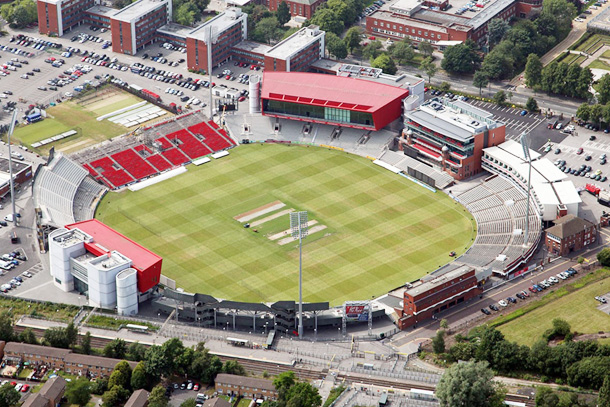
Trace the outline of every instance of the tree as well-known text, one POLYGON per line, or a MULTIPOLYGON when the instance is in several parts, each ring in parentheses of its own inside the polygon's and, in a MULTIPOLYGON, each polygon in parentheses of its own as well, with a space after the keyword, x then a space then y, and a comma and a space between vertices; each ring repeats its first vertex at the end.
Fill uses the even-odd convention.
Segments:
POLYGON ((212 383, 217 374, 222 371, 223 365, 218 357, 209 353, 209 350, 202 346, 198 346, 194 357, 188 372, 189 376, 198 378, 205 383, 212 383))
POLYGON ((529 97, 526 103, 526 109, 531 112, 537 112, 539 109, 537 102, 533 97, 529 97))
POLYGON ((49 346, 63 348, 69 348, 70 344, 68 338, 66 334, 66 329, 59 327, 56 327, 45 330, 43 339, 49 346))
POLYGON ((342 59, 346 58, 348 53, 347 48, 344 41, 336 35, 331 32, 326 34, 326 38, 325 40, 326 44, 326 48, 329 53, 337 59, 342 59))
POLYGON ((130 385, 133 390, 141 389, 147 386, 147 377, 144 362, 139 362, 133 370, 131 374, 130 385))
POLYGON ((0 340, 8 342, 13 340, 15 336, 13 326, 13 320, 11 314, 7 311, 3 311, 0 315, 0 340))
POLYGON ((245 376, 246 372, 243 366, 238 362, 234 360, 230 360, 226 361, 222 369, 224 373, 236 375, 245 376))
POLYGON ((357 26, 349 28, 343 40, 349 52, 353 54, 354 50, 360 48, 360 44, 362 32, 361 28, 357 26))
POLYGON ((394 43, 389 47, 389 51, 392 58, 398 62, 398 64, 405 64, 412 60, 415 56, 415 52, 409 40, 405 38, 404 40, 394 43))
POLYGON ((107 344, 104 348, 103 352, 105 357, 119 359, 124 359, 127 352, 127 346, 125 341, 120 338, 116 338, 107 344))
POLYGON ((24 329, 19 335, 19 341, 24 343, 31 344, 38 344, 38 341, 32 329, 28 327, 28 328, 24 329))
POLYGON ((196 17, 196 12, 197 12, 196 8, 194 4, 189 2, 187 2, 180 5, 175 11, 173 15, 174 22, 183 25, 188 26, 192 26, 195 21, 196 17))
POLYGON ((525 79, 527 87, 534 88, 540 85, 541 78, 543 66, 540 59, 537 55, 532 53, 528 56, 525 68, 525 79))
POLYGON ((451 90, 451 86, 448 82, 444 81, 440 84, 439 89, 443 92, 448 92, 451 90))
POLYGON ((507 97, 506 98, 506 94, 503 90, 499 90, 501 91, 496 92, 492 98, 493 102, 499 105, 503 105, 506 101, 507 97))
POLYGON ((566 335, 570 334, 571 330, 571 327, 569 323, 565 320, 561 318, 556 318, 552 320, 553 330, 553 332, 555 336, 565 337, 566 335))
POLYGON ((90 381, 81 377, 80 379, 71 381, 67 383, 66 387, 65 396, 67 399, 69 404, 76 405, 83 407, 91 400, 91 396, 90 381))
POLYGON ((577 13, 576 7, 571 3, 565 0, 543 0, 543 10, 538 20, 544 21, 546 19, 552 23, 548 24, 551 28, 551 32, 545 32, 545 34, 552 35, 559 41, 566 37, 572 27, 571 22, 577 13))
POLYGON ((602 386, 599 391, 599 396, 597 405, 600 406, 610 406, 610 374, 607 374, 604 379, 602 386))
POLYGON ((18 28, 22 28, 37 21, 37 9, 36 2, 32 0, 19 0, 12 3, 3 5, 0 9, 0 13, 5 20, 13 27, 18 28))
POLYGON ((71 321, 67 326, 65 329, 66 340, 68 344, 68 348, 77 344, 78 336, 78 328, 74 325, 75 324, 71 321))
POLYGON ((606 74, 598 82, 598 88, 597 86, 598 95, 597 99, 600 104, 604 105, 610 102, 610 75, 606 74))
POLYGON ((291 17, 289 7, 285 1, 283 1, 278 5, 276 13, 276 17, 280 25, 283 26, 288 22, 290 21, 291 17))
POLYGON ((84 354, 88 354, 87 355, 91 353, 91 334, 88 330, 81 341, 81 348, 84 354))
POLYGON ((418 49, 420 53, 427 57, 431 57, 434 50, 433 46, 428 42, 424 41, 423 41, 418 44, 418 49))
POLYGON ((109 379, 108 386, 111 390, 115 386, 120 386, 125 389, 130 389, 131 383, 131 378, 132 370, 130 366, 127 361, 120 361, 115 367, 109 379))
POLYGON ((392 75, 396 73, 397 69, 395 64, 391 57, 388 54, 384 53, 375 58, 371 63, 371 67, 382 69, 384 73, 392 75))
POLYGON ((146 347, 142 344, 138 342, 133 342, 128 346, 127 351, 127 355, 128 359, 135 361, 140 361, 144 359, 144 356, 146 352, 146 347))
POLYGON ((487 26, 488 28, 488 40, 490 48, 492 48, 501 41, 504 36, 510 29, 510 25, 503 19, 495 18, 490 20, 487 26))
POLYGON ((288 407, 320 407, 322 403, 321 395, 320 397, 318 390, 309 383, 299 382, 290 387, 287 393, 287 397, 284 404, 288 407))
POLYGON ((474 72, 478 64, 481 60, 476 50, 476 44, 472 41, 467 41, 464 43, 452 46, 446 48, 443 54, 443 59, 441 62, 441 67, 445 70, 452 73, 470 73, 474 72))
POLYGON ((444 330, 438 330, 435 336, 432 341, 432 345, 434 353, 439 354, 444 353, 445 351, 445 342, 444 338, 445 332, 444 330))
POLYGON ((92 395, 93 394, 100 395, 100 396, 104 394, 108 389, 108 378, 104 377, 98 377, 95 382, 91 382, 91 387, 90 387, 92 395))
POLYGON ((185 400, 180 404, 180 407, 196 407, 197 403, 196 399, 194 398, 189 398, 185 400))
POLYGON ((168 399, 165 394, 165 388, 160 385, 154 387, 149 395, 148 400, 148 407, 168 407, 168 399))
POLYGON ((255 29, 255 37, 262 42, 269 43, 273 40, 277 39, 279 35, 279 22, 276 17, 272 16, 273 17, 267 17, 262 19, 256 24, 255 29))
POLYGON ((512 76, 514 69, 515 58, 513 52, 514 45, 508 41, 504 41, 499 44, 490 52, 487 55, 484 59, 481 67, 487 74, 490 79, 503 79, 512 76))
POLYGON ((602 386, 606 376, 610 370, 610 356, 596 356, 584 358, 567 368, 567 377, 568 383, 572 386, 598 389, 602 386))
POLYGON ((7 382, 7 383, 0 387, 0 407, 10 407, 15 406, 19 403, 20 399, 20 394, 11 384, 7 382))
POLYGON ((501 406, 504 400, 505 392, 503 388, 493 381, 494 374, 488 367, 487 362, 467 362, 453 365, 445 371, 438 384, 436 390, 436 396, 444 407, 457 407, 461 406, 478 407, 501 406))
POLYGON ((119 406, 126 401, 130 394, 130 392, 120 386, 114 386, 108 390, 102 395, 103 407, 115 407, 119 406))
POLYGON ((476 349, 476 344, 469 342, 460 342, 451 347, 448 352, 448 359, 453 362, 464 361, 468 361, 474 358, 475 353, 476 349))
POLYGON ((428 81, 430 85, 431 82, 431 78, 435 75, 437 71, 437 67, 436 66, 433 62, 431 57, 428 57, 423 60, 420 65, 419 69, 423 71, 428 77, 428 81))
POLYGON ((286 400, 288 391, 296 382, 296 377, 293 371, 288 371, 279 374, 273 381, 273 384, 278 393, 278 400, 286 400))
MULTIPOLYGON (((586 122, 587 121, 589 120, 591 112, 589 103, 582 103, 578 108, 576 112, 576 116, 586 122)), ((599 256, 602 252, 598 253, 598 259, 599 261, 599 256)), ((609 260, 608 265, 610 265, 610 261, 609 260)), ((604 249, 603 248, 602 253, 604 249)), ((602 265, 604 265, 603 262, 602 265)))
POLYGON ((591 70, 587 67, 581 69, 577 84, 577 93, 579 97, 588 98, 590 95, 589 89, 593 81, 593 75, 591 70))
POLYGON ((476 71, 473 77, 473 85, 479 88, 479 94, 481 97, 481 92, 482 88, 487 86, 489 82, 488 78, 487 73, 482 70, 477 70, 479 71, 476 71))
POLYGON ((331 32, 337 35, 341 34, 344 28, 344 23, 337 14, 337 13, 329 8, 320 8, 315 12, 314 16, 310 19, 310 23, 319 26, 322 31, 331 32))
POLYGON ((449 325, 447 319, 444 318, 440 320, 440 328, 444 329, 448 329, 449 325))
POLYGON ((379 40, 375 40, 373 41, 372 41, 364 47, 362 51, 363 57, 371 61, 375 59, 381 54, 381 50, 383 46, 379 40))
POLYGON ((596 104, 591 106, 590 111, 590 120, 591 120, 596 123, 600 123, 603 112, 603 108, 601 104, 596 104))
POLYGON ((537 407, 556 407, 559 402, 559 397, 551 388, 547 387, 539 387, 536 393, 535 403, 537 407))

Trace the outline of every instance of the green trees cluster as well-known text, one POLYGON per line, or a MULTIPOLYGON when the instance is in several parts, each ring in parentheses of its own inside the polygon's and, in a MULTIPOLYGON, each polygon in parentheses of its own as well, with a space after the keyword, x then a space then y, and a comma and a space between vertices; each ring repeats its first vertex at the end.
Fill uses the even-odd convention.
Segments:
POLYGON ((321 30, 326 31, 327 35, 330 31, 339 37, 345 28, 349 27, 355 23, 362 12, 364 8, 364 0, 329 0, 321 6, 317 8, 313 15, 304 25, 313 24, 319 26, 321 30))
POLYGON ((7 382, 2 386, 0 388, 0 407, 11 407, 16 406, 19 402, 21 397, 19 392, 15 390, 15 389, 11 384, 7 382))
POLYGON ((486 73, 489 79, 504 79, 509 78, 524 68, 528 54, 542 55, 567 36, 571 28, 571 22, 577 12, 575 6, 568 0, 543 0, 543 10, 534 21, 526 20, 520 20, 507 30, 505 25, 498 22, 494 23, 490 35, 490 45, 492 49, 484 59, 481 67, 486 73))
POLYGON ((457 336, 458 342, 448 350, 444 357, 451 362, 475 360, 487 362, 492 369, 501 374, 513 374, 518 371, 523 372, 528 372, 549 378, 554 378, 559 382, 566 382, 571 385, 586 388, 599 389, 610 369, 610 345, 601 345, 595 341, 572 341, 569 323, 557 318, 553 323, 553 327, 545 333, 545 337, 536 342, 531 348, 527 346, 507 341, 501 332, 487 326, 475 328, 467 337, 457 336), (564 340, 560 345, 550 347, 547 342, 547 337, 563 336, 564 340))
POLYGON ((288 6, 283 0, 275 12, 271 12, 268 8, 260 4, 256 5, 251 3, 241 8, 248 16, 247 25, 248 23, 248 39, 269 44, 287 37, 295 32, 296 28, 287 29, 283 26, 290 20, 290 14, 288 6))
POLYGON ((437 386, 435 394, 443 406, 494 407, 500 407, 504 406, 504 398, 506 394, 504 387, 493 381, 494 373, 488 366, 486 362, 475 362, 471 362, 456 364, 446 369, 437 386))
POLYGON ((292 371, 280 373, 272 382, 278 393, 278 397, 276 401, 265 401, 262 407, 317 407, 321 406, 322 402, 321 396, 319 395, 318 390, 309 383, 303 382, 298 382, 295 375, 292 371))
POLYGON ((589 95, 589 88, 594 79, 591 71, 588 67, 582 68, 577 64, 569 65, 563 62, 558 63, 554 61, 541 69, 541 63, 537 56, 530 54, 527 59, 525 70, 525 77, 527 85, 536 90, 541 90, 549 93, 578 98, 587 98, 589 95))
MULTIPOLYGON (((606 126, 610 126, 610 104, 605 105, 599 104, 589 105, 588 103, 584 103, 579 106, 576 112, 576 117, 577 117, 584 121, 589 121, 601 126, 602 122, 606 123, 606 126)), ((603 266, 605 263, 610 264, 610 261, 606 261, 606 254, 602 251, 598 254, 598 258, 603 266), (601 254, 601 258, 599 257, 601 254)))
POLYGON ((173 0, 173 11, 174 9, 173 18, 174 22, 184 25, 190 26, 201 19, 206 9, 209 4, 209 0, 173 0))
MULTIPOLYGON (((586 398, 580 397, 575 393, 559 393, 554 391, 548 387, 537 387, 535 402, 537 407, 592 407, 595 405, 588 402, 586 398)), ((598 406, 609 405, 599 403, 598 406)))
MULTIPOLYGON (((602 266, 606 267, 610 266, 610 248, 605 248, 598 252, 597 257, 598 260, 602 266)), ((588 108, 588 105, 584 104, 580 106, 578 110, 584 107, 582 106, 587 106, 588 108)), ((581 117, 582 118, 578 113, 578 111, 577 112, 577 117, 581 117)))
POLYGON ((479 54, 476 44, 471 40, 467 40, 466 42, 453 46, 448 47, 445 49, 441 63, 441 67, 446 71, 453 73, 474 73, 482 59, 479 54))
POLYGON ((76 345, 78 336, 78 331, 72 321, 65 328, 61 327, 56 327, 48 329, 44 332, 43 342, 48 346, 63 348, 67 349, 72 347, 72 346, 76 345))
POLYGON ((16 1, 2 5, 0 8, 0 15, 9 23, 11 27, 18 28, 23 28, 38 21, 36 1, 32 0, 16 0, 16 1))

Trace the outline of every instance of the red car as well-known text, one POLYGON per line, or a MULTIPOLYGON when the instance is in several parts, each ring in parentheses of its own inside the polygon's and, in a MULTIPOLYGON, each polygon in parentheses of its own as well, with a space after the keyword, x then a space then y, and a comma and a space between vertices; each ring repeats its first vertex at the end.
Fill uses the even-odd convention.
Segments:
POLYGON ((532 286, 531 285, 528 289, 530 292, 535 293, 538 291, 532 286))
POLYGON ((524 290, 520 292, 522 293, 520 294, 522 294, 526 297, 529 297, 529 294, 524 290))
POLYGON ((198 391, 200 389, 200 385, 197 383, 195 383, 193 387, 194 392, 195 391, 198 391))
POLYGON ((583 153, 583 151, 584 151, 582 147, 580 147, 577 151, 576 153, 579 155, 583 153))
POLYGON ((231 76, 230 75, 226 75, 225 79, 230 80, 231 78, 231 76))
POLYGON ((30 386, 28 384, 24 384, 22 388, 21 387, 21 392, 25 392, 24 393, 28 391, 30 386))
POLYGON ((246 99, 245 96, 240 96, 238 99, 239 102, 242 102, 246 99))
POLYGON ((9 384, 11 384, 11 386, 15 387, 17 384, 17 382, 13 381, 9 384))

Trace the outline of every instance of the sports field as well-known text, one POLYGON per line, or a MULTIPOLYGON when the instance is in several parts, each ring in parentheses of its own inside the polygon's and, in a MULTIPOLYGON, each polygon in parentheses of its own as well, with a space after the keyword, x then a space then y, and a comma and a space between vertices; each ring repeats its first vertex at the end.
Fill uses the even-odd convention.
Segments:
POLYGON ((348 300, 369 299, 421 276, 450 261, 450 250, 462 254, 475 236, 475 222, 466 210, 441 192, 433 193, 360 157, 321 148, 258 144, 231 149, 229 156, 197 167, 189 165, 187 173, 136 192, 108 193, 99 206, 96 217, 164 257, 163 273, 187 291, 205 293, 220 298, 254 302, 298 299, 298 247, 284 231, 289 228, 289 211, 309 211, 310 235, 303 241, 304 299, 308 301, 330 301, 333 305, 348 300))
POLYGON ((111 88, 112 92, 106 94, 102 97, 92 99, 86 104, 79 104, 76 99, 62 103, 47 109, 47 118, 39 122, 15 128, 14 138, 29 147, 36 142, 72 130, 77 130, 78 134, 73 136, 39 148, 38 151, 44 154, 53 146, 64 153, 71 153, 113 137, 126 133, 130 130, 107 120, 97 121, 97 117, 137 103, 143 100, 126 92, 111 88))
POLYGON ((549 294, 550 298, 543 299, 546 303, 530 312, 498 327, 508 340, 531 346, 542 337, 543 332, 552 327, 552 319, 557 318, 565 319, 571 326, 572 331, 587 334, 594 334, 600 331, 607 331, 610 327, 610 316, 597 309, 599 303, 594 297, 610 292, 610 272, 606 270, 597 271, 597 276, 590 275, 585 277, 585 281, 592 277, 604 279, 593 281, 582 287, 580 281, 575 283, 575 288, 563 287, 558 290, 549 294))

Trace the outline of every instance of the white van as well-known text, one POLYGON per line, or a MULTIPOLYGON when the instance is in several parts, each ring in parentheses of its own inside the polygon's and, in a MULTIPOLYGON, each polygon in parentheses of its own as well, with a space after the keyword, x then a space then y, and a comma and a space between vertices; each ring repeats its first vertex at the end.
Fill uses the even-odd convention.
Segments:
POLYGON ((12 151, 11 154, 12 157, 19 160, 24 160, 24 158, 22 154, 16 151, 12 151))

